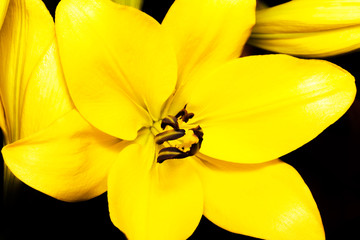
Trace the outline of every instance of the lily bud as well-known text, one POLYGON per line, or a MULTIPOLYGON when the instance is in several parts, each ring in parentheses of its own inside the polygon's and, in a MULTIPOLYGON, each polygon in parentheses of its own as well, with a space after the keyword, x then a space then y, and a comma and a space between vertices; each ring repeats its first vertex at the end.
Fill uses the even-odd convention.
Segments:
POLYGON ((249 43, 257 47, 272 51, 294 55, 308 57, 326 57, 348 52, 360 48, 360 0, 292 0, 292 1, 276 6, 257 11, 256 24, 253 30, 249 43))

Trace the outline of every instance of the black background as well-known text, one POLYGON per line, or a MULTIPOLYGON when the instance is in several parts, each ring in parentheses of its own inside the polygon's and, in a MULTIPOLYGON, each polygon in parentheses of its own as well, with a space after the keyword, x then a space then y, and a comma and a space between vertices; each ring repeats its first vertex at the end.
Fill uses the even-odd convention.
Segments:
MULTIPOLYGON (((318 205, 322 217, 327 239, 352 239, 356 232, 356 227, 360 226, 360 188, 358 182, 360 182, 360 103, 357 99, 347 113, 338 121, 323 132, 314 140, 295 151, 281 158, 296 168, 308 185, 318 205)), ((89 201, 74 203, 62 202, 45 195, 23 184, 17 200, 10 206, 1 209, 2 226, 0 239, 21 239, 25 238, 44 239, 64 238, 69 239, 125 239, 124 235, 111 223, 108 212, 106 193, 89 201)), ((195 232, 190 239, 255 239, 249 237, 231 233, 220 228, 203 218, 195 232)), ((329 57, 328 60, 341 66, 353 74, 356 78, 360 80, 360 52, 356 52, 335 57, 329 57)), ((173 1, 145 0, 143 10, 160 22, 173 1)), ((58 0, 44 0, 53 16, 58 0)), ((274 5, 286 1, 267 1, 274 5)), ((268 53, 257 49, 253 49, 257 54, 268 53)))

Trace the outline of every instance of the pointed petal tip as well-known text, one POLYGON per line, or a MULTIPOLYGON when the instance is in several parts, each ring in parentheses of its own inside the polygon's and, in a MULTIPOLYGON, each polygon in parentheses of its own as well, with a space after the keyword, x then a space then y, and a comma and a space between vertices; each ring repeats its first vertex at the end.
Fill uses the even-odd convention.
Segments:
POLYGON ((214 159, 201 160, 193 162, 202 180, 205 194, 205 209, 204 214, 208 219, 224 229, 235 233, 242 234, 263 239, 292 239, 297 240, 308 239, 321 240, 325 239, 321 218, 318 209, 310 191, 299 174, 294 168, 280 160, 275 160, 261 164, 240 164, 228 163, 214 159))

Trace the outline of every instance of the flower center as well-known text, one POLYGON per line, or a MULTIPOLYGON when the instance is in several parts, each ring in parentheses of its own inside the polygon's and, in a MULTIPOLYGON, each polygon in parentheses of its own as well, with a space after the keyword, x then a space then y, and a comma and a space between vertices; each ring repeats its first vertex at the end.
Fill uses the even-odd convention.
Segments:
POLYGON ((195 155, 199 150, 201 146, 203 139, 203 131, 199 125, 195 126, 188 123, 190 119, 194 118, 194 114, 186 111, 186 105, 181 111, 174 116, 170 115, 162 119, 160 127, 163 131, 155 135, 155 143, 159 146, 159 150, 157 158, 157 162, 160 163, 170 159, 179 159, 184 158, 195 155))

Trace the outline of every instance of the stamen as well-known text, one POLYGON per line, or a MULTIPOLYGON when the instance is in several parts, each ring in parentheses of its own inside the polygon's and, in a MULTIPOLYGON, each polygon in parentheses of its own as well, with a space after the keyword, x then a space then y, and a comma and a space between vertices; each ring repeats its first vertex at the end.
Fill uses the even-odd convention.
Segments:
POLYGON ((169 126, 176 130, 180 129, 179 128, 178 120, 177 117, 175 117, 170 115, 168 116, 162 120, 161 124, 161 128, 164 130, 166 126, 169 126))
POLYGON ((157 162, 160 163, 164 162, 165 160, 172 159, 176 159, 188 157, 186 156, 188 155, 177 148, 175 147, 168 147, 160 150, 157 158, 157 162))
POLYGON ((165 131, 160 133, 155 136, 155 142, 160 145, 161 144, 162 144, 166 141, 175 140, 184 136, 185 134, 185 130, 181 129, 177 130, 171 130, 165 131))
POLYGON ((186 152, 187 156, 192 156, 196 154, 200 149, 201 145, 201 144, 200 140, 199 142, 191 145, 190 150, 186 152))
POLYGON ((199 138, 199 141, 202 141, 203 140, 203 136, 204 134, 202 129, 199 125, 195 128, 190 129, 193 130, 194 134, 199 138))
POLYGON ((194 117, 194 114, 192 113, 186 113, 182 118, 182 119, 186 124, 188 121, 188 120, 194 117))
POLYGON ((189 119, 193 118, 194 116, 194 114, 192 113, 188 113, 186 109, 186 105, 187 106, 186 104, 183 109, 178 113, 177 113, 175 117, 177 118, 181 118, 183 122, 187 123, 189 119))
POLYGON ((187 111, 185 108, 183 109, 177 113, 175 117, 178 118, 180 118, 184 116, 187 112, 187 111))
POLYGON ((174 128, 160 133, 155 136, 155 141, 159 146, 165 142, 169 143, 170 147, 162 147, 158 154, 157 162, 160 163, 170 159, 179 159, 184 158, 195 155, 199 150, 201 146, 203 139, 204 134, 200 126, 194 128, 190 128, 180 129, 179 124, 179 120, 186 123, 192 118, 193 118, 195 114, 187 112, 186 105, 183 109, 177 113, 175 117, 170 115, 163 119, 161 123, 161 127, 164 131, 167 126, 174 128), (175 146, 169 141, 176 140, 178 144, 175 143, 175 146))

